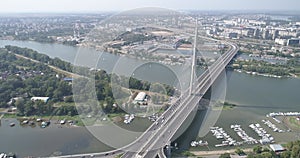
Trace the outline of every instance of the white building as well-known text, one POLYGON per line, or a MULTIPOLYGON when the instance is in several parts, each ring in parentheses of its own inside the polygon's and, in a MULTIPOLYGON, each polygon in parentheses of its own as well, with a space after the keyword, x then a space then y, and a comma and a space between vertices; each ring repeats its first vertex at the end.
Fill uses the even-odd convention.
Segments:
POLYGON ((282 39, 276 38, 275 41, 275 43, 282 45, 286 46, 285 45, 287 44, 287 40, 286 39, 282 39))
POLYGON ((270 148, 275 152, 280 152, 285 151, 285 147, 284 149, 283 146, 279 144, 270 144, 270 148))
POLYGON ((50 97, 33 97, 32 96, 31 101, 44 101, 45 103, 48 102, 49 98, 50 97))
POLYGON ((139 102, 143 102, 145 100, 146 96, 147 96, 145 92, 139 92, 137 96, 135 97, 134 101, 139 102))

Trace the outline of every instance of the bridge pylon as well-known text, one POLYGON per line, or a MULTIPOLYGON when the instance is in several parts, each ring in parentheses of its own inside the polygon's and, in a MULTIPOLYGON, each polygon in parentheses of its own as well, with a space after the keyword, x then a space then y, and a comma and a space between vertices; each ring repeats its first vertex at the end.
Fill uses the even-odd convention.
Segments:
POLYGON ((197 55, 197 47, 196 49, 197 44, 198 30, 198 21, 196 18, 195 28, 195 32, 194 43, 193 47, 192 62, 191 74, 190 81, 189 95, 192 95, 193 89, 194 80, 195 76, 196 63, 197 55))

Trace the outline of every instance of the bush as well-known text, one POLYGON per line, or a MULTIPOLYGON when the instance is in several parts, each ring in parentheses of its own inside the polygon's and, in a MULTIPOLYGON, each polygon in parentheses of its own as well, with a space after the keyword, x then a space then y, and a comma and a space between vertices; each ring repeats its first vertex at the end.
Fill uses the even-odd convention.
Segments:
POLYGON ((228 153, 223 153, 225 154, 221 154, 219 158, 231 158, 230 154, 228 153))

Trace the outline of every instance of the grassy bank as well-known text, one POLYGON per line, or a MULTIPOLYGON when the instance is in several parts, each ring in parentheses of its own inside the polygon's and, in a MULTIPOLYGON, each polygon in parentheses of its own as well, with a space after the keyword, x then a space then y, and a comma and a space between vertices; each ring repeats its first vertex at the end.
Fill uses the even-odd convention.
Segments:
POLYGON ((237 105, 233 103, 225 102, 223 103, 217 103, 215 107, 212 109, 217 110, 230 110, 236 107, 237 105))
MULTIPOLYGON (((50 120, 54 121, 63 120, 67 120, 65 121, 71 120, 76 123, 73 125, 80 126, 88 126, 98 124, 98 125, 103 124, 109 123, 111 121, 105 121, 101 120, 104 118, 100 117, 83 117, 79 115, 71 116, 67 115, 59 116, 40 116, 36 115, 30 116, 18 116, 15 114, 4 114, 3 119, 15 118, 16 119, 21 121, 26 120, 31 120, 35 121, 38 117, 39 118, 43 120, 50 120)), ((114 122, 117 122, 122 120, 122 117, 126 114, 124 113, 116 113, 114 114, 107 114, 108 119, 114 122)))
POLYGON ((75 125, 80 126, 84 126, 84 124, 80 117, 78 116, 80 115, 70 116, 66 115, 62 116, 36 116, 38 115, 30 116, 18 116, 15 114, 4 114, 3 119, 15 118, 16 119, 21 121, 26 120, 35 120, 39 118, 43 120, 56 120, 54 121, 62 120, 66 120, 66 121, 71 120, 76 123, 75 124, 75 125))

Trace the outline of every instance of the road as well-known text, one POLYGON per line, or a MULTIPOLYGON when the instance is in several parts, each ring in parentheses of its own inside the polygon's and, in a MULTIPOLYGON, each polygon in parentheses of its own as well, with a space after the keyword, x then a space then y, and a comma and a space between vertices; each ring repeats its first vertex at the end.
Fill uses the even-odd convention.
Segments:
POLYGON ((236 45, 228 43, 232 48, 226 53, 225 53, 212 65, 197 79, 198 83, 196 81, 193 86, 194 87, 192 95, 189 95, 188 90, 184 92, 178 100, 166 111, 162 114, 154 124, 150 126, 146 132, 138 139, 138 142, 142 142, 144 143, 139 143, 138 148, 125 153, 122 158, 136 157, 151 158, 156 156, 158 151, 167 144, 175 134, 180 127, 188 116, 197 106, 202 96, 209 88, 217 78, 224 69, 227 64, 228 64, 238 51, 238 47, 236 45), (131 151, 137 151, 136 153, 131 151))
MULTIPOLYGON (((224 71, 225 66, 228 64, 238 51, 238 48, 235 44, 227 43, 232 48, 225 53, 212 65, 197 78, 197 81, 194 86, 193 95, 189 95, 189 89, 182 93, 181 97, 176 100, 174 104, 167 109, 141 136, 133 142, 119 149, 111 151, 99 153, 84 154, 61 156, 63 158, 98 157, 114 157, 123 153, 122 158, 151 158, 156 157, 159 152, 171 139, 191 112, 196 109, 200 100, 205 93, 217 78, 222 71, 224 71)), ((158 155, 162 156, 162 152, 158 155)))
POLYGON ((83 154, 73 155, 59 156, 63 158, 96 157, 115 157, 123 153, 122 158, 152 158, 158 155, 162 157, 161 149, 170 141, 177 131, 181 126, 185 120, 193 110, 197 109, 198 104, 203 95, 211 86, 232 59, 236 54, 238 50, 238 46, 227 42, 223 42, 231 46, 230 50, 229 50, 216 60, 218 61, 213 64, 205 71, 199 76, 193 86, 192 94, 191 96, 188 89, 182 93, 180 98, 178 98, 173 105, 168 108, 140 137, 133 142, 119 149, 111 151, 99 153, 83 154))
POLYGON ((80 78, 85 76, 78 75, 78 74, 63 70, 57 67, 47 64, 41 62, 37 60, 31 59, 33 58, 26 57, 22 55, 14 53, 15 56, 19 58, 21 58, 32 61, 32 62, 44 64, 46 65, 53 70, 59 73, 64 74, 67 76, 75 78, 80 78))

